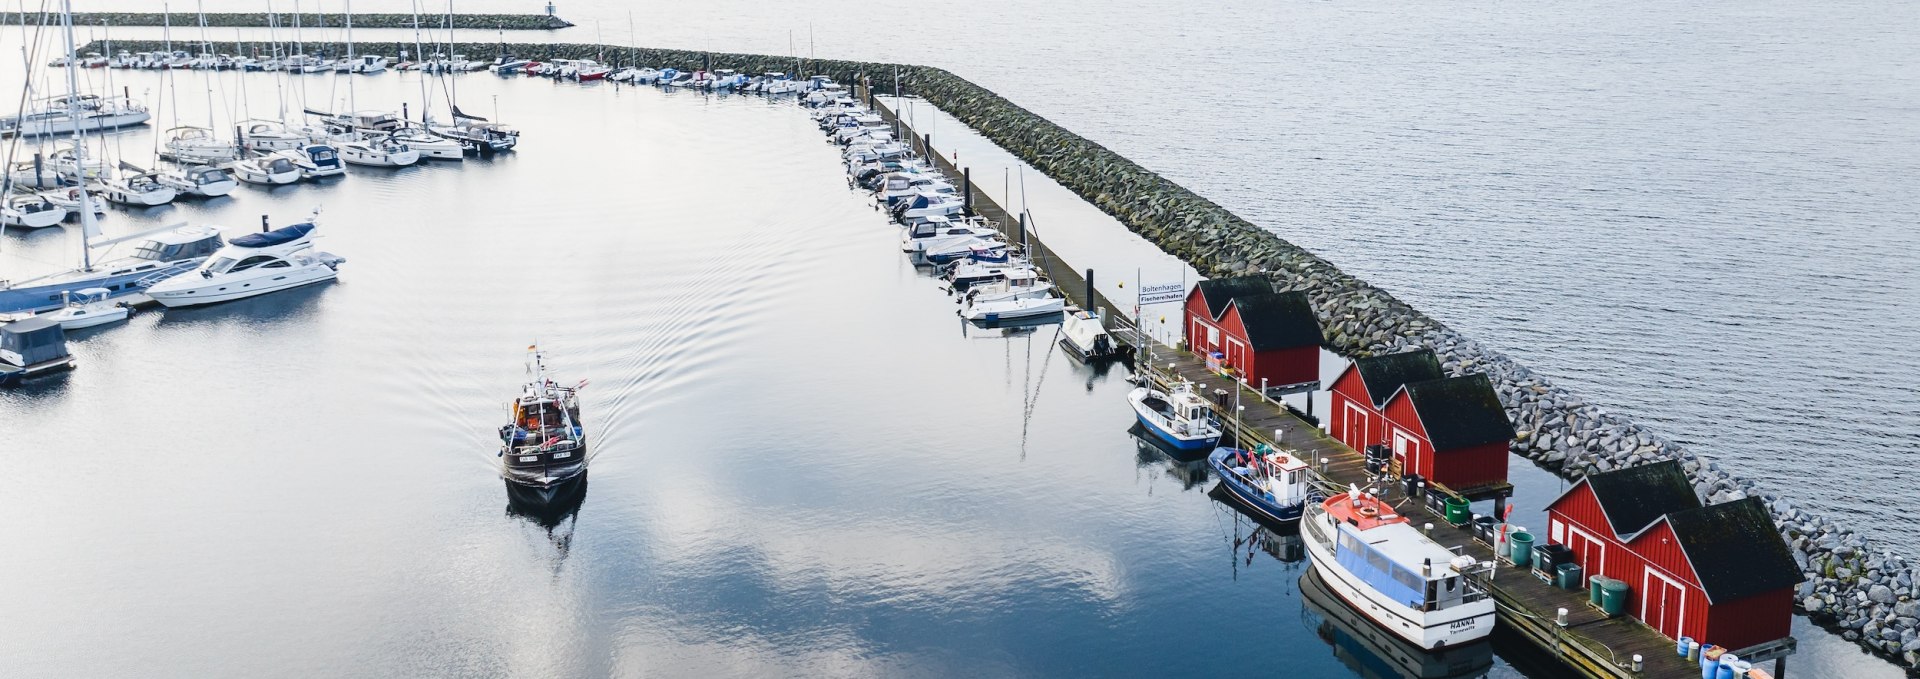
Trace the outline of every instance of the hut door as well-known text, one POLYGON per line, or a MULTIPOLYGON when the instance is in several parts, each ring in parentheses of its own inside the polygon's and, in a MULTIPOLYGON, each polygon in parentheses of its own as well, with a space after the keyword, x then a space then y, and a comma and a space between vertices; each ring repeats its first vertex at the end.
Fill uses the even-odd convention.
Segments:
POLYGON ((1677 583, 1649 567, 1643 580, 1643 603, 1642 621, 1668 637, 1676 639, 1682 635, 1685 607, 1685 589, 1677 583))

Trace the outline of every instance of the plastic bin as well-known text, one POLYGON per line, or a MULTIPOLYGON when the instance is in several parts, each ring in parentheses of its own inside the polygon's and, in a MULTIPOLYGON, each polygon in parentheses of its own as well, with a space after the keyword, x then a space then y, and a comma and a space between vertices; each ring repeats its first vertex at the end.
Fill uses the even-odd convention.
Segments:
MULTIPOLYGON (((1677 641, 1677 653, 1679 657, 1687 657, 1689 645, 1692 641, 1691 637, 1685 636, 1681 636, 1677 641)), ((1593 595, 1595 599, 1594 603, 1598 603, 1598 587, 1596 583, 1594 587, 1594 591, 1593 595)))
MULTIPOLYGON (((1599 608, 1602 604, 1602 590, 1603 584, 1610 579, 1597 574, 1588 578, 1590 603, 1592 605, 1599 608)), ((1682 640, 1681 647, 1681 655, 1686 655, 1686 643, 1682 640)))
POLYGON ((1531 533, 1523 530, 1511 533, 1508 538, 1511 546, 1509 555, 1515 567, 1527 567, 1531 564, 1532 549, 1534 537, 1531 533))
POLYGON ((1582 582, 1583 570, 1578 563, 1562 563, 1557 568, 1557 583, 1559 587, 1569 590, 1580 590, 1582 582))
POLYGON ((1601 593, 1601 609, 1610 616, 1621 615, 1626 609, 1629 587, 1626 582, 1614 579, 1608 579, 1602 584, 1601 593))
POLYGON ((1460 526, 1470 522, 1471 518, 1470 504, 1466 499, 1457 497, 1449 497, 1445 504, 1445 520, 1455 526, 1460 526))

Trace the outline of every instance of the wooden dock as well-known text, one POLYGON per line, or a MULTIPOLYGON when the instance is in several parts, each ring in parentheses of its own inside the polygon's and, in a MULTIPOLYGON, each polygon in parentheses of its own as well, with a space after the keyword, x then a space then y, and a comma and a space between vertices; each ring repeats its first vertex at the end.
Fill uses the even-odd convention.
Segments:
MULTIPOLYGON (((1497 561, 1500 565, 1484 583, 1497 602, 1498 621, 1583 676, 1599 679, 1690 679, 1701 675, 1699 664, 1678 656, 1674 642, 1631 616, 1610 617, 1588 604, 1588 592, 1565 590, 1540 581, 1527 569, 1514 567, 1466 529, 1454 526, 1427 509, 1423 499, 1408 498, 1399 485, 1369 474, 1364 457, 1254 387, 1208 370, 1200 357, 1145 337, 1120 314, 1107 314, 1108 325, 1116 337, 1138 341, 1143 352, 1135 370, 1163 387, 1182 381, 1196 385, 1241 447, 1265 444, 1309 460, 1333 487, 1378 488, 1381 497, 1407 509, 1406 516, 1417 525, 1432 524, 1431 537, 1443 546, 1463 546, 1463 552, 1481 561, 1497 561), (1558 610, 1567 610, 1567 624, 1559 624, 1558 610)), ((964 188, 974 213, 995 222, 1012 243, 1021 243, 1019 221, 981 191, 965 182, 965 171, 929 149, 926 138, 917 135, 878 97, 856 84, 854 93, 903 132, 899 136, 964 188)), ((1125 309, 1085 285, 1085 277, 1030 233, 1025 233, 1028 258, 1047 274, 1071 302, 1086 308, 1125 309)), ((1766 653, 1740 656, 1753 662, 1771 659, 1793 652, 1791 637, 1766 653)), ((1471 492, 1466 497, 1492 497, 1484 492, 1471 492)))

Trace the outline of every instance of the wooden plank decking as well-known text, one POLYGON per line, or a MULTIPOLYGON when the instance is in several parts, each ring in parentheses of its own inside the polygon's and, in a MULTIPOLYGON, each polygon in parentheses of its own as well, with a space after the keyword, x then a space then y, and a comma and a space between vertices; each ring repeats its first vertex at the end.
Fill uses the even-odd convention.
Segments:
MULTIPOLYGON (((1631 617, 1608 617, 1587 604, 1588 592, 1559 589, 1537 580, 1527 569, 1513 567, 1504 560, 1487 585, 1498 603, 1498 620, 1586 677, 1609 678, 1687 679, 1701 675, 1699 667, 1674 653, 1674 642, 1631 617), (1562 628, 1556 620, 1559 607, 1569 610, 1568 624, 1562 628), (1636 673, 1630 666, 1636 653, 1643 659, 1643 669, 1636 673)), ((1214 404, 1229 433, 1244 447, 1263 443, 1310 460, 1328 481, 1340 487, 1352 484, 1365 488, 1376 483, 1365 468, 1364 457, 1253 388, 1207 370, 1199 356, 1143 338, 1145 354, 1135 368, 1161 385, 1183 380, 1206 387, 1203 391, 1211 401, 1217 388, 1227 390, 1225 405, 1214 404)), ((1124 309, 1094 290, 1089 300, 1083 275, 1046 247, 1035 234, 1029 233, 1027 256, 1055 282, 1069 301, 1087 308, 1124 309)), ((1459 546, 1480 561, 1494 560, 1493 549, 1473 539, 1471 531, 1455 527, 1424 509, 1424 503, 1405 497, 1397 483, 1379 484, 1381 496, 1402 505, 1415 524, 1433 523, 1432 537, 1443 546, 1459 546)), ((854 90, 888 121, 897 123, 914 147, 961 186, 963 171, 935 153, 885 105, 885 98, 869 98, 858 85, 854 90)), ((1015 219, 976 186, 970 195, 973 212, 997 223, 1010 242, 1018 242, 1015 219)), ((1120 313, 1107 315, 1116 337, 1138 336, 1120 313)))

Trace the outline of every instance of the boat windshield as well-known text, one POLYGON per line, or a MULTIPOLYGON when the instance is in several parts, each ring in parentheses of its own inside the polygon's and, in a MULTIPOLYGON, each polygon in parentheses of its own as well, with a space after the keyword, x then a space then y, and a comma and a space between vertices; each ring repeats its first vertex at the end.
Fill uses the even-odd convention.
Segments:
POLYGON ((219 257, 209 262, 202 270, 212 273, 223 273, 236 261, 228 257, 219 257))

